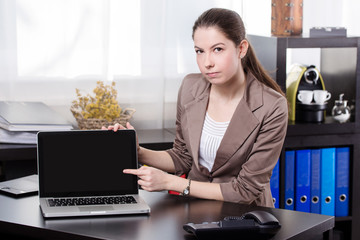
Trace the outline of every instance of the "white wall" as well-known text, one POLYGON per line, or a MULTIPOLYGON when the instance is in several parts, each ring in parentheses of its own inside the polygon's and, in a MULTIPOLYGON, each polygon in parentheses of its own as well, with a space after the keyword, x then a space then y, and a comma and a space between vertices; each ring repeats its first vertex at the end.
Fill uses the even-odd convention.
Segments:
MULTIPOLYGON (((191 27, 197 16, 207 9, 214 6, 231 8, 239 12, 243 19, 248 33, 262 35, 270 35, 271 25, 271 0, 186 0, 178 1, 156 0, 147 1, 143 0, 143 25, 155 25, 148 19, 166 20, 162 27, 152 28, 144 26, 149 30, 143 34, 149 44, 143 46, 142 53, 142 61, 149 65, 151 70, 158 74, 134 79, 117 79, 119 88, 119 101, 128 106, 138 109, 132 123, 139 128, 151 128, 174 127, 176 106, 177 90, 184 75, 190 72, 198 72, 196 64, 191 36, 191 27), (138 96, 143 96, 145 100, 140 101, 138 96), (163 16, 157 12, 164 12, 168 13, 163 16), (160 44, 156 45, 158 42, 165 43, 166 47, 160 44), (140 84, 143 90, 137 89, 140 84), (160 48, 167 50, 158 52, 160 48)), ((6 100, 43 101, 52 106, 74 122, 68 106, 75 95, 74 89, 94 85, 84 83, 83 79, 69 81, 65 87, 60 81, 48 82, 40 86, 36 85, 36 90, 31 91, 31 82, 16 85, 10 81, 16 77, 17 69, 8 67, 16 64, 17 60, 14 54, 5 54, 12 49, 16 49, 16 42, 10 39, 16 35, 14 20, 7 23, 0 21, 0 86, 0 100, 6 100), (65 91, 74 95, 64 96, 65 91)), ((349 35, 360 36, 360 28, 358 24, 360 20, 360 0, 304 0, 303 19, 303 33, 308 35, 310 27, 321 26, 339 26, 346 27, 349 35)), ((305 64, 318 64, 319 59, 315 61, 313 56, 319 53, 299 51, 291 53, 290 62, 301 62, 305 64), (310 55, 311 61, 307 62, 310 55)), ((0 18, 11 18, 15 14, 11 10, 15 11, 15 6, 19 1, 5 0, 0 0, 0 18)))

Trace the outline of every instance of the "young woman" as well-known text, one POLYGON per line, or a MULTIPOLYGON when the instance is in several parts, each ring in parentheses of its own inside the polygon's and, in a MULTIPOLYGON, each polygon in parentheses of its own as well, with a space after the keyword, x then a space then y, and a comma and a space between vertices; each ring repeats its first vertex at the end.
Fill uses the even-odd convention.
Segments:
MULTIPOLYGON (((286 132, 288 119, 287 101, 278 85, 268 76, 256 58, 253 50, 246 38, 244 25, 240 17, 236 12, 224 9, 214 8, 205 12, 198 18, 193 27, 193 37, 197 61, 201 74, 191 74, 185 77, 178 92, 176 127, 176 138, 172 149, 165 151, 154 151, 139 147, 138 152, 139 161, 146 165, 138 169, 125 169, 124 173, 137 175, 142 188, 149 191, 172 190, 188 195, 200 198, 220 200, 271 207, 273 204, 269 181, 273 170, 281 151, 286 132), (187 180, 178 176, 186 174, 187 180)), ((105 129, 117 131, 126 127, 116 124, 105 129)), ((126 128, 134 128, 128 122, 126 128)))

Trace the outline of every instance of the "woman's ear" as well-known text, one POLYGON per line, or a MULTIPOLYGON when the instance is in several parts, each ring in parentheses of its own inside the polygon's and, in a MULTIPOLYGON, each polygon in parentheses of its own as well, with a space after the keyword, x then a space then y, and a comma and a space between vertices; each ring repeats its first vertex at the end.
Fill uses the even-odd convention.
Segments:
POLYGON ((239 58, 241 58, 241 59, 245 57, 248 50, 249 45, 248 41, 244 39, 244 41, 243 39, 239 45, 239 58))

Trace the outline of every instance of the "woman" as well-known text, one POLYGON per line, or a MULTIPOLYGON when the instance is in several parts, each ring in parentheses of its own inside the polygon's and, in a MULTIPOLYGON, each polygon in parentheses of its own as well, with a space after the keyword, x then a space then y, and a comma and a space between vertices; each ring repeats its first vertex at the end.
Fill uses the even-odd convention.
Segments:
MULTIPOLYGON (((173 190, 188 195, 200 198, 221 200, 263 206, 274 207, 269 183, 272 172, 280 154, 286 133, 288 116, 286 99, 280 88, 265 72, 256 58, 253 50, 245 37, 244 25, 240 17, 236 12, 224 9, 214 8, 205 12, 198 18, 193 27, 193 37, 198 66, 202 74, 191 74, 185 77, 179 90, 177 105, 176 138, 172 149, 165 151, 154 151, 139 147, 138 152, 139 161, 146 165, 138 169, 125 169, 123 173, 136 175, 140 178, 138 182, 145 191, 173 190), (178 176, 186 174, 187 180, 178 176)), ((115 131, 125 128, 119 124, 106 128, 115 131)), ((126 128, 133 128, 128 122, 126 128)))

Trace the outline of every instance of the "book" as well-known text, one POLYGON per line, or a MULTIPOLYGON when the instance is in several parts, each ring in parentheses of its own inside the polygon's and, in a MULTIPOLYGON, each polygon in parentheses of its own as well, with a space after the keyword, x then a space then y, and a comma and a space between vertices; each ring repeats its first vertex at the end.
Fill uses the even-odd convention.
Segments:
POLYGON ((0 101, 0 127, 9 131, 30 131, 53 130, 70 130, 73 128, 71 123, 68 121, 60 114, 45 104, 41 102, 29 102, 7 101, 0 101))

